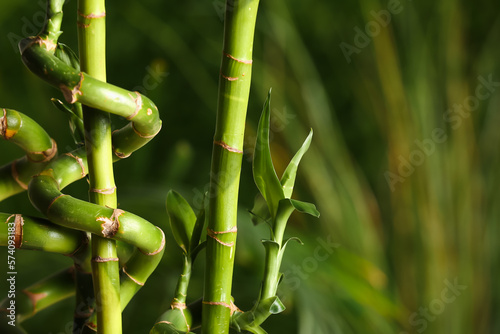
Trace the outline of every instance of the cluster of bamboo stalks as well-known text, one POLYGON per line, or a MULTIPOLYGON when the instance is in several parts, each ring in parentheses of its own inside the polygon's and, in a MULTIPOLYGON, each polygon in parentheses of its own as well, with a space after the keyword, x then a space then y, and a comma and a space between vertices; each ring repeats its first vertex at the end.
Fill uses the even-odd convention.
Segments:
MULTIPOLYGON (((56 142, 40 125, 23 113, 4 108, 0 120, 0 136, 24 149, 26 155, 0 168, 0 201, 26 190, 32 204, 46 219, 36 218, 20 214, 0 213, 0 244, 7 245, 10 232, 8 226, 14 225, 14 247, 62 254, 73 258, 74 265, 23 290, 17 297, 16 328, 6 327, 9 331, 22 331, 20 325, 25 319, 69 296, 75 295, 77 303, 73 323, 73 333, 122 333, 121 316, 123 310, 159 264, 164 252, 166 238, 161 228, 136 215, 118 208, 113 171, 113 162, 126 158, 150 141, 161 129, 158 107, 146 96, 106 83, 105 0, 79 0, 78 5, 78 37, 79 57, 68 47, 60 42, 63 0, 48 0, 45 25, 39 34, 22 40, 19 44, 23 62, 31 72, 61 91, 65 101, 53 99, 54 106, 68 114, 76 148, 60 155, 56 142), (89 201, 80 200, 62 192, 65 187, 83 178, 89 181, 89 201), (119 115, 130 122, 116 131, 111 130, 110 114, 119 115)), ((170 308, 161 314, 150 333, 187 333, 201 326, 203 333, 228 333, 230 327, 239 332, 266 333, 260 325, 271 315, 284 311, 284 306, 277 295, 277 287, 281 280, 280 267, 287 242, 298 238, 284 239, 284 231, 289 217, 294 210, 320 216, 314 205, 291 199, 298 166, 312 139, 312 131, 279 180, 272 162, 269 144, 270 114, 270 92, 264 107, 259 126, 253 162, 253 176, 261 195, 258 200, 267 203, 254 214, 269 225, 271 238, 263 241, 266 252, 264 276, 259 297, 251 311, 241 311, 232 300, 231 293, 237 230, 238 191, 243 151, 245 121, 251 81, 253 40, 259 0, 232 1, 225 14, 224 42, 219 80, 219 100, 213 148, 211 174, 223 176, 212 181, 207 211, 203 207, 197 215, 180 194, 171 190, 166 198, 171 232, 184 255, 183 267, 170 308), (205 281, 203 298, 186 306, 192 266, 199 252, 206 247, 205 281)))

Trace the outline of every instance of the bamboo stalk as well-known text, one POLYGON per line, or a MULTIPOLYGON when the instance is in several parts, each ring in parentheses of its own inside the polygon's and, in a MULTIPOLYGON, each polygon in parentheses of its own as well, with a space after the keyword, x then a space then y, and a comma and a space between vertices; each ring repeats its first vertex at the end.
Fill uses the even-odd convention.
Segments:
POLYGON ((0 120, 0 137, 17 145, 26 152, 26 156, 0 167, 0 201, 14 195, 27 189, 29 181, 33 175, 41 171, 43 167, 57 155, 57 147, 56 143, 45 131, 42 127, 29 117, 17 111, 3 108, 0 120))
MULTIPOLYGON (((90 185, 89 198, 92 203, 111 208, 116 208, 117 204, 113 171, 111 128, 109 114, 84 106, 83 111, 83 116, 85 132, 85 145, 87 152, 90 185)), ((97 311, 97 333, 122 333, 121 323, 119 266, 115 242, 93 233, 91 238, 92 252, 92 272, 97 311)), ((106 82, 105 45, 105 0, 78 0, 78 39, 81 70, 102 81, 106 82)))
POLYGON ((231 300, 231 292, 237 225, 237 213, 239 182, 242 158, 244 128, 251 80, 252 55, 255 24, 259 0, 254 0, 244 1, 231 1, 226 3, 223 50, 219 80, 218 107, 212 157, 207 246, 202 328, 203 333, 228 333, 230 318, 233 311, 231 300))

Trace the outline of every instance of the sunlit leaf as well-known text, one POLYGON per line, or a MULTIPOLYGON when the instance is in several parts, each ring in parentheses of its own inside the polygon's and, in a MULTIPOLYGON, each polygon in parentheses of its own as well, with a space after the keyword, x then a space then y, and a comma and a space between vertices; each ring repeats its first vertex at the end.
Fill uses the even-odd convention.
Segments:
POLYGON ((290 199, 290 202, 295 209, 300 212, 309 214, 317 218, 319 218, 320 214, 321 213, 317 210, 315 205, 311 203, 299 201, 298 200, 290 199))
POLYGON ((258 125, 257 136, 253 161, 253 174, 255 182, 259 190, 266 201, 272 217, 276 216, 279 201, 284 198, 283 190, 273 165, 271 155, 269 143, 270 117, 270 109, 271 91, 269 91, 268 97, 264 105, 263 111, 258 125))
POLYGON ((299 150, 296 153, 288 165, 285 171, 282 176, 281 181, 285 198, 290 198, 293 192, 294 185, 296 177, 298 166, 303 156, 307 151, 311 143, 313 134, 313 130, 311 129, 309 134, 299 150))
POLYGON ((190 242, 196 222, 196 217, 191 207, 183 197, 178 193, 172 190, 170 190, 167 195, 166 205, 172 231, 177 244, 182 248, 186 254, 190 248, 190 242))

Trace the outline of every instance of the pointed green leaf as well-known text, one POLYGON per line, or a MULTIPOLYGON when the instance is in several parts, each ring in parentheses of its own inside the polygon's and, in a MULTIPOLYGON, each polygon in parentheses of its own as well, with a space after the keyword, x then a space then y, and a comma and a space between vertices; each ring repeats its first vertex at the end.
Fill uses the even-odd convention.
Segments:
POLYGON ((273 303, 271 305, 269 309, 269 312, 273 314, 277 314, 283 312, 286 308, 279 298, 277 297, 275 297, 275 299, 273 303))
POLYGON ((68 46, 62 43, 58 43, 54 53, 55 57, 62 61, 62 62, 78 71, 80 71, 80 66, 78 57, 74 51, 68 46))
POLYGON ((84 143, 84 131, 83 120, 78 114, 74 112, 72 108, 81 108, 81 103, 76 103, 70 106, 64 102, 58 99, 52 98, 51 101, 55 107, 66 114, 69 118, 69 123, 71 131, 72 136, 75 144, 84 143))
POLYGON ((268 334, 263 328, 259 326, 254 325, 252 326, 248 326, 243 329, 251 333, 256 334, 268 334))
POLYGON ((255 311, 256 315, 256 319, 258 319, 259 315, 270 314, 276 314, 280 313, 285 310, 285 307, 277 295, 272 297, 268 298, 260 302, 258 309, 255 311))
POLYGON ((316 208, 314 204, 306 202, 298 201, 299 200, 290 199, 290 202, 295 209, 300 212, 309 214, 319 219, 320 213, 316 208))
POLYGON ((296 177, 298 166, 303 156, 307 151, 311 143, 313 134, 313 130, 311 129, 309 134, 299 150, 296 153, 288 165, 281 179, 281 185, 282 185, 285 198, 290 198, 293 192, 294 185, 296 177))
POLYGON ((270 109, 271 91, 269 91, 268 97, 264 105, 263 111, 259 123, 257 133, 257 137, 253 162, 253 172, 254 180, 259 190, 266 201, 272 217, 276 216, 279 201, 284 198, 283 190, 273 165, 271 155, 269 143, 270 117, 270 109))
POLYGON ((191 207, 185 199, 178 193, 172 190, 170 190, 167 195, 166 205, 172 231, 174 238, 181 249, 187 254, 190 247, 190 242, 196 221, 196 217, 191 207))

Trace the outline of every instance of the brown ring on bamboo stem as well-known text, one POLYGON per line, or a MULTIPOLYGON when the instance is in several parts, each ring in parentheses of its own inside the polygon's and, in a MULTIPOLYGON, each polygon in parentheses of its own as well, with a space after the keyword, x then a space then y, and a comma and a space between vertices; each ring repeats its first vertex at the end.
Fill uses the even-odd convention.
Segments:
POLYGON ((117 258, 103 258, 99 256, 96 256, 91 259, 92 262, 100 263, 111 262, 117 262, 120 260, 117 258))
POLYGON ((136 108, 132 114, 126 117, 127 120, 132 120, 139 112, 142 108, 142 96, 139 92, 135 91, 134 93, 136 93, 137 97, 138 98, 134 98, 131 94, 131 93, 128 94, 130 97, 134 102, 136 106, 136 108))
POLYGON ((80 157, 76 156, 71 153, 70 152, 64 154, 76 160, 77 162, 80 166, 82 171, 81 172, 82 177, 85 177, 87 173, 85 171, 85 167, 83 161, 80 157))
POLYGON ((14 179, 19 186, 25 190, 29 189, 28 188, 28 185, 23 182, 19 179, 19 174, 17 170, 16 165, 17 160, 14 160, 11 164, 11 174, 14 179))
POLYGON ((155 255, 159 253, 164 249, 166 241, 164 231, 163 233, 162 229, 157 226, 155 226, 162 234, 162 240, 160 246, 157 250, 150 253, 144 252, 143 251, 139 249, 141 252, 142 253, 149 256, 155 255))
POLYGON ((214 141, 214 144, 220 146, 225 149, 229 151, 230 152, 242 154, 244 152, 238 149, 233 147, 232 147, 223 141, 221 140, 219 141, 214 141))
POLYGON ((145 285, 145 283, 140 281, 136 279, 128 273, 125 269, 125 267, 123 267, 122 270, 132 281, 138 285, 143 286, 145 285))
POLYGON ((249 64, 250 66, 253 62, 253 60, 247 60, 239 59, 235 57, 230 54, 223 51, 223 55, 227 57, 240 63, 249 64))
POLYGON ((134 131, 139 137, 147 139, 155 137, 160 131, 162 127, 160 123, 160 128, 154 134, 150 135, 146 135, 139 132, 135 127, 134 123, 132 123, 132 127, 134 131))
POLYGON ((90 191, 91 192, 103 194, 107 195, 112 194, 115 192, 116 188, 116 186, 114 186, 110 188, 105 188, 101 189, 91 188, 90 191))
POLYGON ((221 71, 220 74, 224 79, 225 79, 229 81, 235 81, 239 79, 238 77, 232 77, 224 75, 221 71))

